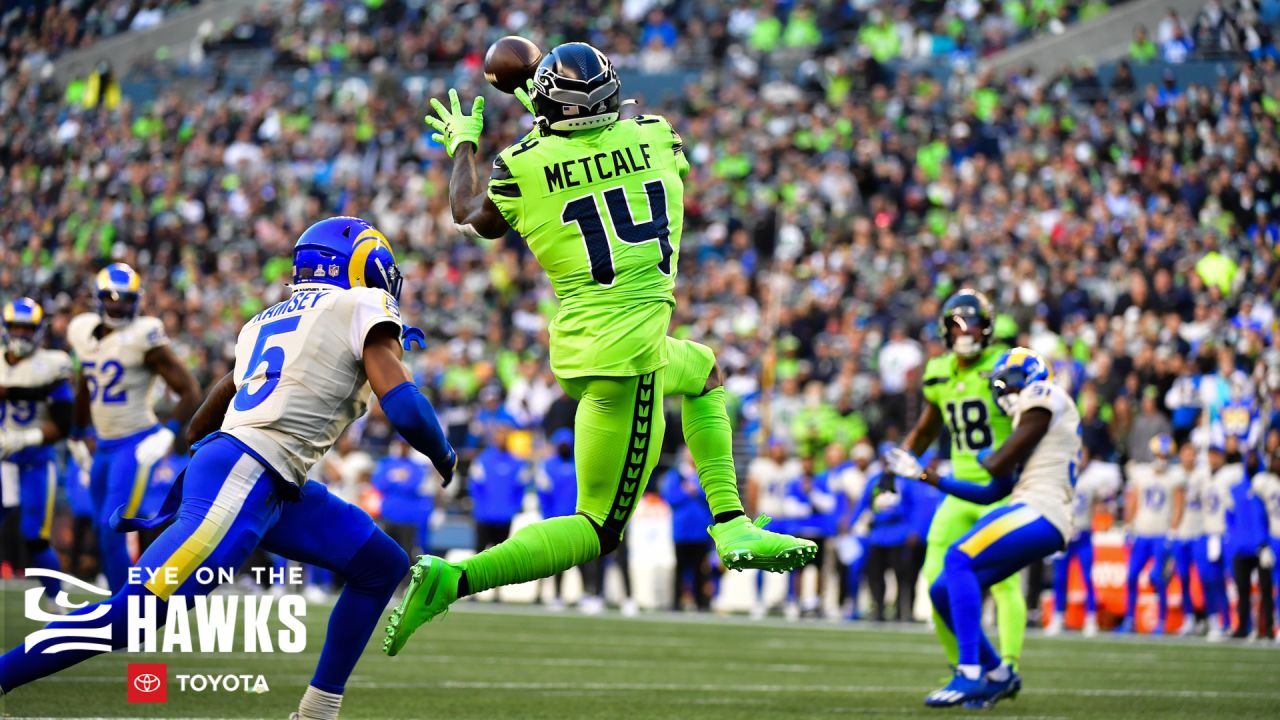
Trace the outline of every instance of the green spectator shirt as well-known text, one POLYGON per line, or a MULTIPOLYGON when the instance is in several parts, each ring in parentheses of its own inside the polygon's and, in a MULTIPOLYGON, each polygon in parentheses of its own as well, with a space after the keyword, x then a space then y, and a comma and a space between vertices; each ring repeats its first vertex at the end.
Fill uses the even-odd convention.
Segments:
POLYGON ((689 169, 680 138, 666 119, 659 116, 640 116, 597 129, 564 134, 533 135, 501 152, 495 161, 487 194, 513 228, 522 236, 550 280, 561 305, 550 327, 550 367, 561 378, 592 376, 625 377, 648 373, 665 365, 665 340, 674 303, 673 291, 683 224, 683 180, 689 169))
POLYGON ((1011 419, 994 403, 989 386, 990 373, 999 357, 1008 349, 1002 345, 986 347, 976 361, 964 370, 959 370, 955 353, 948 353, 930 360, 926 365, 923 376, 923 393, 927 401, 938 408, 950 435, 953 472, 957 480, 978 483, 989 483, 990 476, 977 460, 978 452, 988 449, 995 451, 1011 433, 1011 419))

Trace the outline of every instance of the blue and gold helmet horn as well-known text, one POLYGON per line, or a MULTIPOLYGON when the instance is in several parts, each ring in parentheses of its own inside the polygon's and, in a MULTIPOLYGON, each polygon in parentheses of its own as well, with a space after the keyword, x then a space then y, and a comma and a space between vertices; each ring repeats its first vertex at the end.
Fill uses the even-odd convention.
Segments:
POLYGON ((294 248, 293 286, 320 284, 346 289, 361 287, 378 288, 388 292, 398 303, 403 280, 390 244, 386 237, 369 223, 359 218, 351 217, 333 217, 315 223, 300 236, 294 248))
POLYGON ((100 270, 95 279, 95 293, 98 300, 98 311, 106 325, 113 328, 125 325, 132 321, 138 312, 139 301, 142 293, 140 276, 129 265, 122 263, 114 263, 100 270))
POLYGON ((1023 347, 1017 347, 1005 352, 998 360, 991 371, 990 384, 993 399, 1005 414, 1012 415, 1016 406, 1017 395, 1031 383, 1052 380, 1052 369, 1043 357, 1033 350, 1023 347))
POLYGON ((40 345, 45 329, 43 308, 34 299, 23 297, 11 301, 4 306, 2 313, 5 349, 19 359, 32 354, 40 345))

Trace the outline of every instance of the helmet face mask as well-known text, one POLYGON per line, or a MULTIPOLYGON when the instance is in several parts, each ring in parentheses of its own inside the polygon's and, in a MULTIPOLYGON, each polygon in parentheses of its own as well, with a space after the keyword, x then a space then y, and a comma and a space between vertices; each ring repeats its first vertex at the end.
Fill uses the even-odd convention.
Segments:
POLYGON ((1040 355, 1029 349, 1019 347, 1005 352, 997 361, 991 373, 990 388, 994 400, 1003 413, 1009 416, 1016 415, 1020 393, 1032 383, 1052 380, 1052 369, 1040 355))
POLYGON ((978 356, 989 343, 993 333, 994 318, 990 303, 984 295, 972 289, 962 289, 947 300, 942 309, 938 322, 938 332, 949 348, 959 356, 965 359, 972 359, 978 356))
POLYGON ((113 329, 125 326, 133 320, 138 312, 141 295, 141 277, 129 266, 123 263, 113 263, 99 272, 95 282, 99 315, 106 326, 113 329))
POLYGON ((534 77, 534 88, 531 98, 535 108, 539 125, 550 131, 567 132, 605 127, 617 121, 621 105, 620 96, 621 84, 615 69, 607 57, 597 49, 585 43, 565 43, 548 52, 539 65, 534 77))
POLYGON ((28 357, 40 346, 45 328, 43 308, 35 301, 29 298, 18 298, 6 304, 0 317, 3 323, 4 349, 18 359, 28 357))

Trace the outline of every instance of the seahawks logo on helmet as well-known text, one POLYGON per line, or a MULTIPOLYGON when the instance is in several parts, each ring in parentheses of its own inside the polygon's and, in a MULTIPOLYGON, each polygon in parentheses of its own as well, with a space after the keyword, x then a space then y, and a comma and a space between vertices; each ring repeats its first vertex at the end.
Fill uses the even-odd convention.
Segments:
POLYGON ((604 127, 617 121, 621 105, 620 96, 621 84, 616 71, 607 57, 591 45, 576 42, 559 45, 546 54, 535 73, 532 100, 539 124, 552 131, 569 132, 604 127))

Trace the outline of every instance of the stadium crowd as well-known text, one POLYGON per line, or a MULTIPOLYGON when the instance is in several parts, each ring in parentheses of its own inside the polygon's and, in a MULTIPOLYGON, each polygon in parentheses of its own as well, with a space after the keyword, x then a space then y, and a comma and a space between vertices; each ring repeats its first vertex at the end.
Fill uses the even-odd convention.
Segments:
MULTIPOLYGON (((854 556, 864 557, 876 617, 887 617, 885 572, 910 589, 929 503, 857 513, 880 446, 900 440, 920 410, 919 370, 943 349, 934 324, 941 299, 965 284, 987 292, 1001 313, 998 337, 1043 351, 1079 402, 1087 455, 1097 463, 1147 462, 1151 439, 1164 432, 1180 445, 1234 402, 1249 407, 1244 430, 1223 424, 1268 465, 1280 444, 1280 359, 1275 328, 1280 232, 1280 66, 1274 52, 1258 54, 1212 84, 1138 86, 1123 66, 1107 85, 1088 67, 1052 75, 1021 73, 1003 79, 959 69, 946 78, 889 69, 858 9, 834 26, 807 5, 781 3, 773 45, 736 31, 732 13, 716 21, 686 2, 665 15, 648 2, 616 3, 620 23, 587 23, 588 13, 565 11, 563 32, 539 40, 588 39, 623 56, 656 43, 727 60, 670 102, 639 107, 672 118, 692 165, 673 329, 717 348, 734 399, 743 479, 785 472, 788 492, 770 513, 829 543, 855 584, 854 556), (788 46, 818 59, 789 75, 766 74, 767 60, 788 46), (833 45, 795 24, 861 29, 853 46, 833 45), (836 537, 863 534, 856 549, 836 537)), ((416 15, 451 8, 451 4, 298 2, 296 27, 273 15, 272 50, 281 65, 345 53, 368 58, 369 75, 299 90, 268 74, 243 90, 202 75, 149 101, 89 102, 42 77, 37 59, 7 51, 0 85, 0 289, 41 298, 51 317, 50 343, 63 347, 68 318, 93 307, 89 279, 109 260, 127 261, 145 276, 144 313, 157 315, 204 388, 228 371, 239 324, 286 294, 291 243, 316 217, 357 213, 375 223, 402 252, 404 314, 429 331, 429 349, 408 359, 420 384, 430 391, 468 468, 465 490, 446 504, 474 514, 479 547, 501 537, 532 486, 547 514, 573 507, 552 491, 559 479, 546 465, 561 455, 574 412, 546 366, 546 327, 555 298, 518 236, 480 245, 456 233, 446 201, 448 159, 420 122, 427 96, 442 96, 444 84, 405 87, 391 69, 449 64, 465 95, 486 90, 478 65, 487 42, 545 10, 539 3, 515 3, 470 25, 422 22, 390 44, 376 39, 416 15)), ((382 514, 406 547, 428 546, 430 471, 402 462, 403 451, 376 410, 315 473, 382 514)), ((669 453, 649 486, 674 508, 677 547, 707 540, 684 530, 704 524, 671 432, 669 453)), ((482 156, 523 135, 531 120, 514 101, 490 95, 482 156)), ((706 608, 702 559, 686 546, 678 567, 693 574, 693 603, 706 608)), ((1073 3, 1045 3, 1047 16, 1085 11, 1073 3)), ((898 599, 897 618, 910 618, 910 592, 898 599)), ((987 26, 980 9, 959 25, 987 26)), ((1106 502, 1123 517, 1117 487, 1106 502)), ((946 2, 958 19, 973 9, 946 2)))

